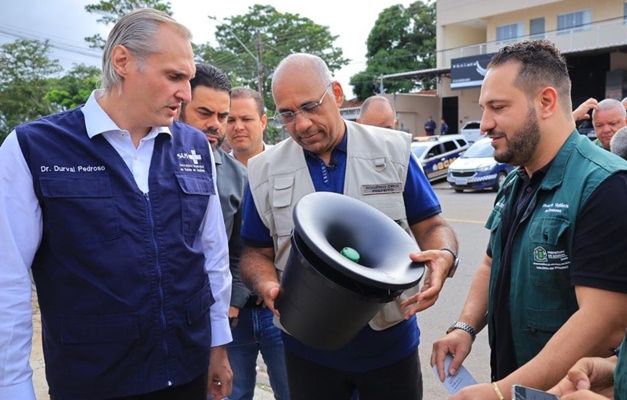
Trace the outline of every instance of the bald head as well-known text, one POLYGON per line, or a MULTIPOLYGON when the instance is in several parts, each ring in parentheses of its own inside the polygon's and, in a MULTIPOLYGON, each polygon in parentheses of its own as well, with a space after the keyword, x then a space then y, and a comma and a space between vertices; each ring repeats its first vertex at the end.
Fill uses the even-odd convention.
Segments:
POLYGON ((610 141, 610 148, 611 152, 627 160, 627 125, 626 127, 620 128, 613 136, 610 141))
POLYGON ((394 129, 396 121, 396 113, 393 107, 387 98, 379 95, 375 95, 366 99, 361 106, 360 115, 356 120, 358 123, 390 129, 394 129))
POLYGON ((339 83, 333 80, 327 64, 319 57, 311 54, 295 53, 282 60, 274 71, 272 83, 272 92, 276 107, 276 113, 293 140, 303 148, 318 155, 325 162, 330 162, 332 150, 342 141, 346 128, 340 112, 340 107, 344 98, 342 87, 339 83))
POLYGON ((293 74, 297 74, 302 79, 306 79, 316 83, 318 82, 326 87, 332 82, 332 76, 325 61, 319 57, 314 55, 303 53, 296 53, 288 56, 281 61, 274 71, 272 82, 272 91, 274 96, 277 87, 280 87, 284 80, 293 74))

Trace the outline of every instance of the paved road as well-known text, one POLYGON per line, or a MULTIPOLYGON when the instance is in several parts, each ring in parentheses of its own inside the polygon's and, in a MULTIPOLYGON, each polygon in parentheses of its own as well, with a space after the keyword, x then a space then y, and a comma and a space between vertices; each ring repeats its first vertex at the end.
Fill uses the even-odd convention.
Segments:
MULTIPOLYGON (((460 242, 460 266, 455 277, 447 281, 437 303, 432 307, 419 315, 419 325, 422 330, 420 352, 422 366, 425 400, 445 399, 448 394, 442 385, 435 377, 429 365, 432 342, 442 336, 451 323, 457 318, 468 291, 472 277, 484 255, 489 233, 482 226, 490 212, 495 194, 490 192, 474 192, 456 193, 443 182, 433 185, 441 202, 445 219, 451 224, 457 235, 460 242)), ((489 382, 489 348, 487 342, 487 333, 484 331, 479 334, 472 351, 464 364, 478 381, 489 382)), ((44 364, 41 352, 40 337, 41 328, 37 314, 34 319, 35 334, 31 364, 34 370, 34 382, 38 400, 49 399, 44 376, 44 364)), ((258 382, 254 399, 265 400, 274 399, 262 359, 258 363, 258 382)))

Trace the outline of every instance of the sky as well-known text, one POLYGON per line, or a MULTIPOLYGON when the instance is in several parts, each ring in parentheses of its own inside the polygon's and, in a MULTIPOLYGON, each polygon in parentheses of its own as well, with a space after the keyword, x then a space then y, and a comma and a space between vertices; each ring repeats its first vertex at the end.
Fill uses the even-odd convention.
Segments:
MULTIPOLYGON (((287 12, 309 18, 315 23, 329 27, 331 34, 338 36, 334 44, 343 49, 344 57, 351 60, 349 64, 335 74, 335 79, 341 83, 348 99, 352 98, 352 90, 349 84, 350 76, 366 69, 366 40, 379 14, 386 8, 396 4, 409 5, 412 1, 390 0, 368 1, 346 0, 342 1, 318 0, 301 1, 293 0, 228 0, 224 1, 198 0, 169 0, 172 6, 173 17, 191 30, 194 42, 216 44, 213 36, 217 22, 207 18, 211 15, 221 21, 232 16, 246 14, 253 4, 271 5, 280 12, 287 12)), ((18 0, 16 1, 4 1, 0 13, 0 44, 16 40, 16 35, 30 39, 48 39, 53 43, 69 51, 56 50, 51 57, 58 59, 65 70, 69 70, 74 63, 84 63, 101 67, 100 54, 89 48, 83 38, 99 32, 105 39, 112 26, 107 27, 96 22, 98 17, 85 11, 85 4, 97 4, 99 0, 18 0)))

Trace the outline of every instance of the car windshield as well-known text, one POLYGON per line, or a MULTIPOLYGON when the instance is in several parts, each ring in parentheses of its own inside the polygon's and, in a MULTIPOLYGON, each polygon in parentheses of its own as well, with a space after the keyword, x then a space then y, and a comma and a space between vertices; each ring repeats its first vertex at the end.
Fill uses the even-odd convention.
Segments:
POLYGON ((468 123, 461 129, 465 130, 478 129, 480 129, 480 123, 476 122, 470 122, 472 123, 468 123))
POLYGON ((494 149, 491 144, 490 140, 485 141, 481 141, 477 142, 467 149, 462 156, 462 158, 492 158, 494 153, 494 149))
POLYGON ((411 148, 411 152, 418 158, 420 158, 425 152, 427 148, 427 146, 412 146, 411 148))

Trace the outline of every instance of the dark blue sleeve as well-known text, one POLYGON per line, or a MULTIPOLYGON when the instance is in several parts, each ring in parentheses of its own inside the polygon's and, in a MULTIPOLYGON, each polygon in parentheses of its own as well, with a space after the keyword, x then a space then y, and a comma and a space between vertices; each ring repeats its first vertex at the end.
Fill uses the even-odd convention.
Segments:
POLYGON ((410 155, 409 160, 408 171, 403 194, 408 222, 410 226, 415 223, 422 221, 433 216, 441 213, 441 206, 430 183, 414 157, 410 155))
POLYGON ((256 247, 273 247, 274 244, 268 228, 263 223, 257 211, 249 185, 245 191, 243 218, 241 232, 241 238, 243 243, 249 246, 256 247))

